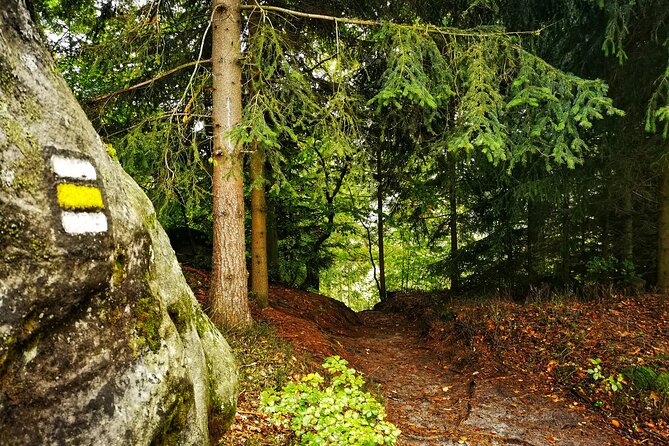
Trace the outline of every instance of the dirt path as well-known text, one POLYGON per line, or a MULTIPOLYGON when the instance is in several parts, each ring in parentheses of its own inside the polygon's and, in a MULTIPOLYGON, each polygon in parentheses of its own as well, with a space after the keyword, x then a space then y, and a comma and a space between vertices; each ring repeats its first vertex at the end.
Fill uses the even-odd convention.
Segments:
POLYGON ((544 395, 527 383, 523 377, 510 372, 497 370, 491 362, 484 364, 472 357, 462 357, 463 349, 454 343, 436 351, 427 344, 417 325, 398 315, 370 311, 359 314, 364 326, 350 337, 341 333, 332 335, 334 340, 342 349, 341 355, 378 385, 385 398, 390 420, 403 431, 399 445, 592 445, 625 444, 602 419, 559 395, 544 395))

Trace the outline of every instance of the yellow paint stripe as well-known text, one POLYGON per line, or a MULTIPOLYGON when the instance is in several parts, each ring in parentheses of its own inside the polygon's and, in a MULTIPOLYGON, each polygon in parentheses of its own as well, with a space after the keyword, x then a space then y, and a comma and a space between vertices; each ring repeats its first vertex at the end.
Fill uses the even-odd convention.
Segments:
POLYGON ((57 184, 57 191, 58 203, 61 208, 70 210, 103 209, 104 207, 101 191, 97 187, 89 186, 84 186, 66 183, 57 184))

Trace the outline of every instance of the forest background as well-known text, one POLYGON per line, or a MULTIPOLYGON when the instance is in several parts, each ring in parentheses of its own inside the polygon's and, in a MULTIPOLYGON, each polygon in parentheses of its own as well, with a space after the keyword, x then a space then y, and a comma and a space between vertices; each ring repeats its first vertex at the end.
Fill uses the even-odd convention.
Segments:
MULTIPOLYGON (((266 210, 267 265, 270 280, 331 295, 355 309, 368 308, 389 290, 449 290, 472 294, 503 291, 520 298, 547 289, 586 294, 604 285, 669 290, 669 165, 666 159, 669 124, 669 8, 664 0, 478 0, 385 2, 387 1, 284 1, 241 5, 242 121, 229 136, 243 146, 247 209, 266 210), (249 204, 252 191, 261 191, 267 202, 259 207, 249 204)), ((109 151, 147 192, 174 244, 194 265, 209 266, 214 217, 211 188, 213 167, 212 4, 203 0, 34 0, 33 8, 62 72, 108 147, 109 151)), ((247 239, 251 239, 251 212, 246 212, 247 239)))

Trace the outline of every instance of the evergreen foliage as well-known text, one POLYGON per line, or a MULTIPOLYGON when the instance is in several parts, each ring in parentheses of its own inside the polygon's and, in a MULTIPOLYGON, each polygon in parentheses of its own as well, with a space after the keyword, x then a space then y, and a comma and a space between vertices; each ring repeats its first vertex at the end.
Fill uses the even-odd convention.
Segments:
MULTIPOLYGON (((388 227, 388 288, 447 288, 454 274, 462 274, 464 289, 526 288, 541 282, 571 287, 586 283, 591 259, 612 257, 631 264, 651 284, 655 269, 658 160, 667 144, 642 132, 669 133, 669 91, 667 9, 660 0, 554 0, 550 1, 462 0, 453 2, 406 2, 395 10, 383 2, 322 2, 314 13, 336 16, 337 20, 319 20, 257 5, 245 8, 246 26, 243 34, 244 120, 233 136, 248 147, 256 140, 267 158, 269 198, 280 262, 275 280, 318 289, 322 285, 332 293, 359 295, 364 286, 343 290, 335 285, 340 270, 355 271, 360 281, 370 281, 370 255, 375 260, 377 194, 382 194, 382 216, 388 227), (457 214, 458 253, 451 252, 450 220, 457 214)), ((167 229, 185 226, 210 233, 211 80, 209 74, 208 1, 166 0, 138 5, 131 1, 80 2, 40 0, 35 5, 62 69, 101 134, 113 147, 122 165, 150 195, 167 229), (132 86, 150 79, 156 79, 142 87, 132 86)), ((276 2, 273 6, 302 9, 303 2, 276 2)))

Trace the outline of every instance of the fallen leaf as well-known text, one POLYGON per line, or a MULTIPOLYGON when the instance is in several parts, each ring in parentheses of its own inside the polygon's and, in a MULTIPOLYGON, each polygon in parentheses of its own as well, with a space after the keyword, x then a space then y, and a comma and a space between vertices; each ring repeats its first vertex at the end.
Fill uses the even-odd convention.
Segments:
POLYGON ((651 391, 650 393, 650 397, 653 401, 656 406, 660 403, 660 397, 656 391, 651 391))

